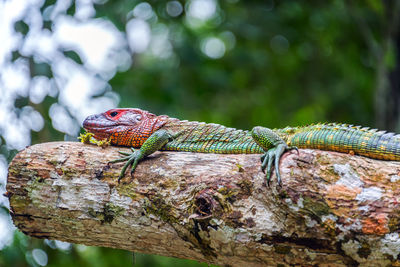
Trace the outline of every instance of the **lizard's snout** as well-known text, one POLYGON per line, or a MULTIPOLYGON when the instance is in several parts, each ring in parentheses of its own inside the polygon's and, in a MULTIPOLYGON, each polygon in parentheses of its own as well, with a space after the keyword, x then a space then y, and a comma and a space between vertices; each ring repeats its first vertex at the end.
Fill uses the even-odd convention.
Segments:
POLYGON ((83 121, 83 128, 90 131, 98 131, 100 130, 105 131, 105 129, 111 129, 118 125, 118 122, 113 121, 108 119, 103 115, 105 114, 97 114, 89 116, 83 121))
POLYGON ((83 122, 83 128, 87 129, 93 127, 95 123, 94 124, 95 119, 96 121, 97 115, 91 115, 87 117, 83 122))

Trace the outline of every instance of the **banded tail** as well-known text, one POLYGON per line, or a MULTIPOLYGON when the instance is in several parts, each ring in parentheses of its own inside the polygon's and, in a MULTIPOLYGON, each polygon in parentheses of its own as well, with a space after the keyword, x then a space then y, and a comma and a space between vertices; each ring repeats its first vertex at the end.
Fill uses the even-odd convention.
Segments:
POLYGON ((394 133, 358 126, 343 124, 328 123, 330 124, 320 124, 303 127, 292 128, 288 127, 284 129, 277 130, 278 134, 286 135, 285 139, 289 145, 301 148, 319 149, 347 153, 352 153, 376 159, 385 160, 400 160, 400 135, 394 133))

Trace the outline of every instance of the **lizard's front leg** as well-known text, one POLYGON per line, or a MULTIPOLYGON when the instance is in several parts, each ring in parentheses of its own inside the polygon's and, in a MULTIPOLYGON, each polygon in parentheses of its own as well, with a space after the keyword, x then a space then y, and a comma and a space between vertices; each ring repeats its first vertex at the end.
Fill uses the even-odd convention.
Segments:
POLYGON ((267 168, 266 177, 268 186, 269 185, 271 177, 273 162, 275 166, 275 171, 277 176, 277 180, 279 185, 281 184, 281 178, 280 174, 279 165, 280 159, 283 153, 290 150, 295 149, 297 150, 297 147, 289 147, 284 140, 275 133, 275 132, 268 128, 257 126, 252 129, 251 133, 253 138, 258 145, 263 148, 265 152, 261 158, 262 164, 261 168, 264 173, 267 168))
POLYGON ((110 163, 114 163, 118 162, 127 161, 123 167, 119 176, 118 183, 123 178, 126 170, 132 164, 131 171, 131 176, 135 170, 138 163, 147 156, 159 150, 167 143, 172 140, 172 136, 165 130, 158 130, 151 135, 143 144, 140 149, 136 150, 132 148, 132 153, 118 152, 126 157, 110 161, 110 163))

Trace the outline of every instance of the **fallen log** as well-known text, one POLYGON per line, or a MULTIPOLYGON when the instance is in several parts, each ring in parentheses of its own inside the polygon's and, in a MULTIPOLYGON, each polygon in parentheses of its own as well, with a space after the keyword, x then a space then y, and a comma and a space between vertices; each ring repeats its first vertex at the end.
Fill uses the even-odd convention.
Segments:
POLYGON ((277 185, 274 176, 270 188, 265 184, 265 176, 260 170, 259 155, 231 155, 173 152, 158 152, 141 162, 132 177, 128 174, 118 184, 117 179, 123 163, 107 164, 110 160, 119 158, 117 151, 127 148, 109 147, 105 148, 73 142, 53 142, 31 146, 20 152, 10 163, 7 188, 14 224, 24 233, 33 237, 53 239, 93 246, 101 246, 195 260, 212 264, 236 266, 263 266, 292 265, 347 266, 352 265, 383 266, 400 264, 400 204, 400 162, 381 161, 340 153, 301 149, 298 155, 295 151, 286 153, 281 160, 282 187, 277 185))

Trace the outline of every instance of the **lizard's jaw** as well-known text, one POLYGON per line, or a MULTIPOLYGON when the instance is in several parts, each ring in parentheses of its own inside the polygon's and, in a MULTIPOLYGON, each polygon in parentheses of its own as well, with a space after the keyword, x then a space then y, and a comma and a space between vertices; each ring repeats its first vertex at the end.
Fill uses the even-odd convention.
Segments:
POLYGON ((86 132, 92 133, 94 138, 98 140, 102 140, 107 139, 110 137, 110 134, 109 134, 104 131, 100 129, 92 128, 85 128, 85 127, 83 128, 87 131, 86 132))

